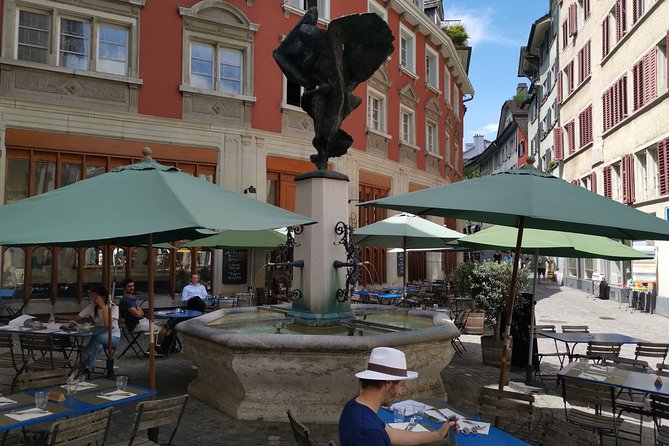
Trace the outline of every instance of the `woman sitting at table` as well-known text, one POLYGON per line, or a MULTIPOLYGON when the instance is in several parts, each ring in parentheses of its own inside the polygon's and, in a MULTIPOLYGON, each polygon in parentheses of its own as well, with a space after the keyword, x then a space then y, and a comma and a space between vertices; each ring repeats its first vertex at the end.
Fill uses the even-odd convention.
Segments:
MULTIPOLYGON (((93 320, 96 326, 100 326, 109 327, 110 322, 109 317, 108 298, 109 294, 107 289, 102 286, 97 286, 89 293, 89 305, 84 308, 79 314, 74 316, 72 320, 79 321, 87 318, 93 320)), ((105 332, 91 338, 89 342, 82 350, 80 360, 80 365, 83 370, 88 373, 94 370, 96 361, 103 348, 108 348, 108 331, 105 332)), ((121 332, 118 324, 119 312, 118 306, 112 303, 111 314, 112 340, 112 347, 116 347, 119 345, 121 332)))

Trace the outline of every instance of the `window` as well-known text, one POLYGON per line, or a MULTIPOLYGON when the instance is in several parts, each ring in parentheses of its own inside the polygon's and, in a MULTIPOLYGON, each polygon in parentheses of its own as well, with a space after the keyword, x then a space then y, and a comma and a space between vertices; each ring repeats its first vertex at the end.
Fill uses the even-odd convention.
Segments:
POLYGON ((656 145, 653 145, 635 154, 636 158, 635 167, 636 168, 635 177, 637 180, 637 186, 636 191, 641 195, 640 199, 645 200, 652 199, 657 197, 657 181, 658 177, 657 160, 657 154, 656 145))
POLYGON ((369 129, 379 132, 384 133, 386 132, 386 105, 385 96, 375 90, 368 88, 367 102, 367 125, 369 129))
POLYGON ((565 73, 567 77, 567 94, 569 95, 573 92, 574 88, 574 60, 572 60, 566 65, 565 69, 565 73))
POLYGON ((77 70, 95 71, 126 76, 129 70, 130 23, 126 26, 108 23, 93 17, 86 19, 65 17, 69 11, 41 12, 18 10, 18 27, 16 59, 32 62, 56 65, 77 70), (56 52, 52 47, 51 29, 58 36, 56 52))
POLYGON ((460 95, 460 91, 458 86, 454 86, 453 91, 454 91, 453 104, 454 116, 459 117, 460 115, 460 109, 462 97, 460 95))
POLYGON ((659 195, 665 195, 669 194, 669 138, 662 140, 657 143, 657 155, 658 177, 659 195))
POLYGON ((400 142, 408 144, 415 144, 414 139, 414 112, 405 107, 401 107, 400 114, 400 142))
POLYGON ((438 82, 439 77, 438 74, 438 62, 439 58, 437 53, 429 47, 426 47, 425 77, 425 80, 428 85, 436 89, 439 87, 438 82))
POLYGON ((191 45, 191 61, 190 86, 210 90, 215 90, 231 94, 243 94, 242 87, 242 68, 243 52, 239 50, 222 47, 217 47, 216 45, 192 42, 191 45))
POLYGON ((602 97, 603 117, 603 130, 605 132, 626 118, 628 114, 627 103, 627 75, 623 75, 608 89, 607 89, 602 97))
POLYGON ((433 122, 428 122, 426 125, 426 152, 430 154, 438 155, 438 148, 437 133, 438 125, 433 122))
POLYGON ((402 26, 400 28, 400 66, 403 67, 411 72, 415 72, 415 35, 402 26))
POLYGON ((610 16, 607 15, 602 22, 602 58, 605 58, 610 52, 610 16))
POLYGON ((451 106, 451 76, 449 68, 446 64, 444 67, 444 87, 443 85, 444 97, 445 103, 449 106, 451 106))
POLYGON ((644 0, 632 0, 633 16, 633 24, 637 24, 635 23, 643 16, 644 12, 644 0))
POLYGON ((576 152, 575 142, 575 122, 571 121, 565 125, 565 129, 567 136, 567 144, 569 156, 570 155, 576 152))
POLYGON ((578 83, 579 85, 586 79, 590 76, 591 72, 591 42, 589 39, 584 46, 579 50, 578 55, 578 83))
POLYGON ((592 106, 590 105, 579 114, 579 148, 582 148, 593 141, 592 118, 592 106))
POLYGON ((565 20, 562 24, 562 45, 563 49, 567 47, 569 42, 569 29, 568 20, 565 20))
POLYGON ((376 13, 378 15, 386 21, 387 21, 387 10, 382 6, 375 0, 368 0, 368 11, 376 13))
POLYGON ((608 198, 612 198, 612 166, 604 166, 603 171, 604 195, 604 196, 608 198))
POLYGON ((632 70, 633 84, 633 107, 635 111, 647 104, 656 98, 658 90, 657 85, 657 50, 654 46, 646 55, 633 66, 632 70))
POLYGON ((622 156, 621 162, 622 168, 622 181, 623 203, 628 204, 632 204, 636 201, 635 194, 634 165, 634 155, 630 154, 622 156))
POLYGON ((518 157, 522 157, 525 153, 525 146, 526 142, 524 141, 520 141, 518 144, 517 153, 518 151, 518 157))
POLYGON ((590 17, 591 11, 590 0, 582 0, 583 13, 584 17, 584 21, 588 19, 590 17))
POLYGON ((615 9, 616 31, 616 38, 618 43, 626 34, 627 32, 627 17, 626 0, 616 0, 615 9))
POLYGON ((329 0, 285 0, 284 3, 295 8, 305 11, 312 7, 317 7, 319 15, 319 17, 325 20, 329 20, 330 15, 330 11, 329 0))

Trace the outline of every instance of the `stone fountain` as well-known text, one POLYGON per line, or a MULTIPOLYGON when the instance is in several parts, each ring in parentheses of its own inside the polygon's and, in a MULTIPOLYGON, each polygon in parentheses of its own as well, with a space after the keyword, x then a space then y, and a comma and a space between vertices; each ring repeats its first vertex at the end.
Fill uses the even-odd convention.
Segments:
POLYGON ((459 333, 446 315, 429 311, 401 309, 371 305, 351 305, 349 298, 355 275, 350 273, 359 263, 348 256, 335 228, 348 216, 348 179, 345 175, 327 170, 329 157, 344 156, 353 139, 340 128, 342 121, 362 101, 351 93, 358 84, 368 79, 393 50, 393 37, 386 23, 375 14, 352 15, 333 20, 326 31, 317 27, 317 9, 311 8, 273 54, 288 80, 306 87, 301 106, 314 120, 316 154, 311 157, 318 170, 296 176, 296 212, 319 221, 296 232, 294 258, 302 267, 293 267, 293 285, 301 291, 291 306, 234 308, 219 310, 180 324, 178 328, 184 339, 184 350, 197 364, 199 376, 189 385, 189 393, 237 419, 285 421, 288 407, 304 422, 336 423, 343 404, 359 391, 354 373, 365 368, 369 352, 376 346, 391 346, 405 351, 411 369, 419 372, 419 379, 407 382, 407 395, 446 397, 440 373, 449 363, 454 352, 449 341, 459 333), (400 318, 396 325, 373 321, 379 313, 386 313, 382 317, 400 318))

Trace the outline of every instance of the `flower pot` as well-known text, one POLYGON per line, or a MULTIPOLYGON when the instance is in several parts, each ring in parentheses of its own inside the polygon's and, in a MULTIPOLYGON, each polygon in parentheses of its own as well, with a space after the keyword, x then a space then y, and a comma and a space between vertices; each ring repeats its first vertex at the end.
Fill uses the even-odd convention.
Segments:
MULTIPOLYGON (((481 336, 481 344, 482 360, 484 364, 500 368, 503 346, 503 341, 497 342, 494 336, 481 336)), ((510 349, 507 352, 507 359, 506 364, 508 370, 511 364, 512 351, 513 343, 513 339, 511 339, 510 349)))

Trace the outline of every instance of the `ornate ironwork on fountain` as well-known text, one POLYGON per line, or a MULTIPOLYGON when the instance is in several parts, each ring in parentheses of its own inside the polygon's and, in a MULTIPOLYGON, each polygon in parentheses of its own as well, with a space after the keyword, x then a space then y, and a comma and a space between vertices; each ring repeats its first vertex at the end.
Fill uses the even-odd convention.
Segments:
POLYGON ((360 270, 361 262, 359 246, 351 241, 352 229, 341 220, 335 227, 335 233, 342 238, 335 244, 343 245, 345 249, 347 257, 347 262, 335 261, 333 265, 336 268, 347 267, 347 272, 345 282, 345 287, 337 289, 336 298, 339 302, 344 302, 350 299, 356 283, 360 280, 360 270))
POLYGON ((300 246, 295 240, 295 235, 303 234, 303 226, 287 227, 287 239, 285 244, 282 244, 277 247, 279 253, 277 261, 268 265, 276 267, 278 274, 277 281, 279 285, 284 287, 286 298, 292 302, 294 302, 302 298, 302 290, 292 288, 292 267, 304 268, 304 260, 292 261, 293 253, 295 247, 300 246))

